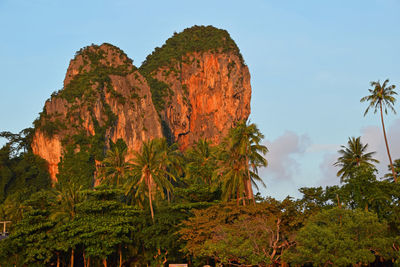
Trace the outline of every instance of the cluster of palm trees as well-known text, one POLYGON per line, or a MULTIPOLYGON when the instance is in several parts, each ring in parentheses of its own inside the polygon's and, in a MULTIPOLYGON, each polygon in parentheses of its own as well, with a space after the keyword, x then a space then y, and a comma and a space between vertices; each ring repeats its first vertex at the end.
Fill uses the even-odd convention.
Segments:
POLYGON ((143 143, 140 151, 134 151, 132 160, 126 161, 127 149, 125 145, 114 145, 107 153, 105 158, 100 166, 99 175, 100 183, 104 183, 122 187, 127 197, 133 202, 143 207, 144 203, 148 201, 152 218, 154 222, 153 202, 156 196, 170 201, 175 186, 184 175, 187 179, 200 180, 206 184, 221 187, 223 199, 227 201, 236 199, 238 206, 241 199, 244 204, 249 201, 254 201, 252 185, 257 186, 256 181, 264 185, 258 174, 258 168, 267 166, 267 160, 263 157, 269 150, 261 143, 263 136, 255 124, 242 121, 230 130, 228 135, 219 146, 213 146, 206 140, 200 140, 190 149, 184 153, 179 150, 177 144, 169 145, 164 138, 150 140, 143 143))
MULTIPOLYGON (((384 138, 389 161, 389 166, 392 173, 393 181, 397 183, 397 173, 391 158, 383 117, 383 113, 388 114, 388 109, 396 113, 394 106, 396 100, 394 96, 398 94, 394 90, 396 85, 388 85, 389 81, 387 78, 382 84, 378 81, 374 81, 370 83, 372 89, 369 89, 370 94, 360 99, 361 102, 370 102, 366 110, 365 109, 364 117, 372 108, 375 114, 379 109, 384 138)), ((361 142, 360 137, 351 137, 348 141, 348 147, 342 145, 342 149, 338 151, 341 157, 333 164, 341 169, 337 172, 337 176, 340 176, 342 181, 347 178, 350 177, 355 167, 361 166, 374 167, 374 163, 379 163, 379 161, 373 158, 374 152, 366 153, 368 144, 363 145, 361 142)), ((396 164, 400 163, 396 159, 396 164)))

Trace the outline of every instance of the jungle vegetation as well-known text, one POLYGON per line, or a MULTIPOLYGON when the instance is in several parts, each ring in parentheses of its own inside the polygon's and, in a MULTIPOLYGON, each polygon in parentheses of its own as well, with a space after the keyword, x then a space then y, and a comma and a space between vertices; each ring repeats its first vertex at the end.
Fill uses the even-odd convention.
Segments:
MULTIPOLYGON (((400 185, 397 181, 400 158, 389 163, 389 174, 380 177, 374 164, 378 162, 359 137, 350 137, 346 145, 341 147, 337 161, 339 186, 300 188, 301 199, 289 197, 281 201, 253 193, 253 188, 266 185, 258 174, 259 168, 269 165, 265 158, 268 148, 262 144, 263 135, 255 124, 243 121, 233 127, 220 145, 213 145, 207 140, 201 140, 185 151, 179 151, 177 144, 170 144, 164 139, 154 139, 143 143, 141 150, 134 152, 133 159, 127 160, 127 147, 123 139, 110 143, 108 151, 91 149, 97 145, 92 139, 78 151, 71 145, 60 162, 56 183, 51 183, 45 160, 33 154, 31 145, 34 129, 28 128, 17 134, 3 131, 0 135, 8 141, 0 150, 0 219, 13 222, 8 227, 9 236, 0 241, 0 266, 166 266, 171 263, 187 263, 191 266, 289 266, 358 266, 372 264, 386 266, 400 263, 400 185)), ((379 82, 372 83, 371 96, 361 100, 370 102, 370 107, 380 111, 382 121, 385 104, 394 110, 394 91, 383 98, 383 88, 395 89, 385 81, 381 86, 379 82)))

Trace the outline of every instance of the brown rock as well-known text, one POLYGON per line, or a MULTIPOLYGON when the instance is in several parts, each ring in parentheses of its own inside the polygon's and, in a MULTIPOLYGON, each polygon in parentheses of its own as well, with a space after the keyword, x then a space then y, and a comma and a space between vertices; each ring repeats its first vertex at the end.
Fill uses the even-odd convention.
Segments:
POLYGON ((166 76, 168 68, 162 67, 152 76, 157 79, 164 82, 169 85, 173 92, 165 109, 160 112, 160 116, 167 124, 173 136, 174 140, 178 142, 181 148, 185 149, 201 138, 211 140, 213 144, 218 144, 238 120, 246 120, 250 113, 250 101, 251 95, 250 76, 249 71, 246 65, 242 64, 238 56, 234 52, 220 53, 206 53, 193 53, 187 56, 181 63, 176 66, 180 73, 171 72, 166 76))
POLYGON ((143 141, 163 136, 158 116, 152 103, 151 93, 146 81, 131 63, 123 52, 113 46, 106 44, 99 46, 93 46, 86 48, 71 61, 64 83, 64 89, 54 95, 46 102, 43 114, 38 121, 32 145, 33 152, 49 162, 49 172, 54 181, 58 172, 58 164, 65 150, 67 143, 71 143, 71 136, 82 134, 86 137, 96 135, 96 128, 104 127, 104 152, 107 148, 109 139, 115 142, 121 137, 128 146, 128 158, 132 157, 134 151, 139 150, 143 141), (124 66, 129 70, 122 74, 107 74, 99 77, 110 80, 104 86, 95 81, 84 90, 82 94, 71 100, 66 94, 65 90, 73 90, 67 85, 81 78, 77 75, 84 75, 92 70, 92 61, 85 54, 88 51, 94 54, 103 53, 98 65, 114 68, 124 66), (54 123, 57 129, 54 134, 48 130, 54 123), (110 124, 110 112, 116 119, 110 124), (108 83, 112 89, 106 87, 108 83))
POLYGON ((249 70, 243 61, 238 48, 227 32, 210 26, 194 26, 168 39, 162 48, 157 48, 146 60, 139 71, 122 50, 107 43, 100 46, 93 45, 80 50, 70 62, 64 82, 64 88, 58 92, 54 93, 46 103, 43 112, 35 123, 35 131, 32 147, 34 153, 47 160, 51 177, 54 181, 58 172, 58 164, 68 145, 73 145, 75 150, 96 148, 95 160, 98 164, 109 147, 108 139, 115 142, 121 137, 128 146, 128 159, 133 157, 133 151, 138 151, 144 141, 164 136, 179 143, 181 149, 185 149, 200 139, 208 139, 214 144, 218 144, 236 122, 247 119, 250 113, 250 105, 251 91, 249 70), (149 86, 154 80, 163 83, 169 88, 161 89, 153 86, 153 97, 149 86), (92 143, 92 136, 96 137, 97 142, 92 143), (77 138, 86 142, 76 142, 77 138))

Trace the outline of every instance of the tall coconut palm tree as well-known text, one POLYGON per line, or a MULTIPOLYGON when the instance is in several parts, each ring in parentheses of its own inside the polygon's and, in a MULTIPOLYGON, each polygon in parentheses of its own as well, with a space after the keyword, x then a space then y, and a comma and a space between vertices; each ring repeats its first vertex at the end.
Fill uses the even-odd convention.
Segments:
POLYGON ((243 195, 243 203, 245 204, 244 198, 252 199, 254 204, 254 197, 252 187, 253 184, 258 188, 256 182, 260 182, 265 186, 262 180, 258 175, 258 168, 262 166, 267 166, 267 160, 263 157, 268 151, 267 147, 260 143, 263 137, 255 124, 248 124, 245 122, 240 122, 236 127, 231 129, 227 137, 222 144, 222 148, 218 162, 218 167, 213 175, 221 178, 223 195, 225 200, 229 199, 236 194, 237 203, 239 203, 239 198, 243 195))
POLYGON ((126 184, 125 185, 125 190, 126 194, 134 192, 136 197, 147 195, 151 212, 152 221, 154 221, 153 199, 158 190, 163 198, 165 197, 164 190, 171 192, 173 188, 172 184, 168 179, 168 177, 175 181, 175 176, 169 172, 164 166, 163 157, 159 147, 160 140, 149 140, 151 141, 144 142, 140 151, 135 153, 134 157, 131 162, 132 164, 131 170, 126 184))
POLYGON ((389 80, 387 78, 381 85, 379 81, 370 83, 373 89, 369 89, 370 95, 361 98, 360 102, 368 101, 369 105, 365 111, 364 116, 367 114, 370 108, 374 109, 374 113, 376 113, 378 109, 380 110, 381 120, 384 138, 386 146, 388 156, 393 176, 395 182, 397 182, 397 178, 395 170, 392 161, 389 149, 385 128, 383 117, 383 109, 386 115, 388 108, 396 114, 396 112, 394 108, 394 104, 396 100, 394 96, 398 94, 394 90, 396 85, 388 85, 389 80))
POLYGON ((337 174, 338 177, 341 176, 341 183, 346 178, 351 176, 354 170, 354 168, 363 165, 368 166, 374 168, 374 163, 378 163, 380 162, 372 157, 376 152, 372 152, 366 153, 368 146, 368 144, 363 145, 361 142, 360 137, 354 138, 356 137, 351 137, 348 141, 348 147, 344 146, 337 152, 341 155, 338 159, 334 164, 334 166, 341 167, 337 174))

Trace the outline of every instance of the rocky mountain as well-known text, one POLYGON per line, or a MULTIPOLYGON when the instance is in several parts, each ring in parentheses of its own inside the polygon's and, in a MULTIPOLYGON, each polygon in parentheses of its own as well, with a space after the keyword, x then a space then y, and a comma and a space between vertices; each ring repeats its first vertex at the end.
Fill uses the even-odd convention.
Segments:
POLYGON ((78 150, 87 149, 92 153, 97 161, 102 160, 109 145, 109 141, 116 142, 120 137, 126 142, 129 152, 128 158, 133 156, 132 152, 139 150, 143 141, 164 136, 171 142, 178 142, 181 149, 187 148, 201 138, 212 140, 213 144, 218 144, 235 122, 247 119, 250 113, 250 103, 251 91, 249 70, 245 64, 238 48, 227 32, 210 26, 195 26, 172 36, 161 48, 157 48, 148 56, 139 69, 134 66, 132 62, 122 50, 110 44, 94 45, 81 49, 70 62, 64 82, 64 88, 54 93, 46 103, 38 119, 34 122, 35 132, 32 144, 33 152, 46 160, 49 164, 50 175, 55 181, 60 159, 68 149, 78 150))

